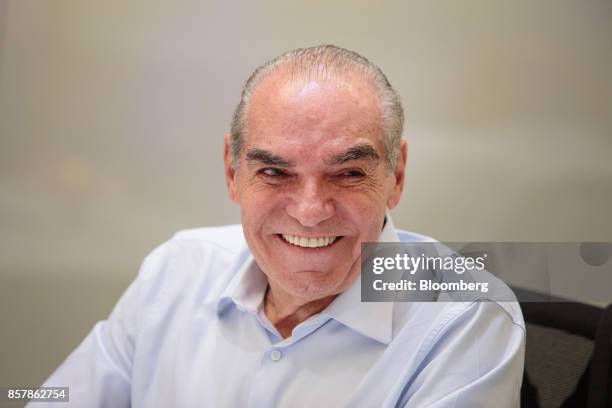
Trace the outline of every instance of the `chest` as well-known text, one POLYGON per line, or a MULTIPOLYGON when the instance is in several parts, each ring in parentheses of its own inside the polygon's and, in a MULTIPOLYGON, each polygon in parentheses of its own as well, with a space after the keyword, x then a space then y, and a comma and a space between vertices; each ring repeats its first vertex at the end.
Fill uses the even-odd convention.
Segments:
POLYGON ((329 320, 299 338, 277 342, 253 315, 233 309, 222 320, 205 313, 191 317, 175 318, 163 327, 152 325, 144 338, 138 346, 134 363, 133 398, 134 406, 185 406, 262 407, 363 406, 393 406, 391 397, 406 369, 397 361, 409 356, 391 356, 387 346, 353 331, 334 320, 329 320))

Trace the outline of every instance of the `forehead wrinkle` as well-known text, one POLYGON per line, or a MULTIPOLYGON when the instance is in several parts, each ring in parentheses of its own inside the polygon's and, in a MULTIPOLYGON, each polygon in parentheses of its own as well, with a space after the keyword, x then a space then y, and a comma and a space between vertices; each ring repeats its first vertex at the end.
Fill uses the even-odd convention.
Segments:
POLYGON ((288 77, 277 72, 266 77, 257 86, 253 94, 246 118, 245 141, 250 140, 255 143, 276 140, 278 135, 283 135, 287 138, 285 146, 295 143, 299 146, 299 140, 303 137, 316 136, 315 146, 324 141, 327 135, 369 135, 376 136, 375 146, 382 147, 382 123, 380 99, 369 83, 358 76, 347 75, 334 81, 329 80, 313 83, 312 78, 308 81, 288 77))

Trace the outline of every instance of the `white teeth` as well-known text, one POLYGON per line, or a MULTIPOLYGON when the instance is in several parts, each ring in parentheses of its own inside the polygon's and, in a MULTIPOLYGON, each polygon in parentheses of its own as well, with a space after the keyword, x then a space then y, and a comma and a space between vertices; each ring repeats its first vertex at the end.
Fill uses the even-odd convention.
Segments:
POLYGON ((328 246, 336 240, 336 237, 316 237, 312 238, 302 237, 296 235, 292 235, 282 234, 282 237, 288 242, 294 245, 302 247, 315 248, 328 246))

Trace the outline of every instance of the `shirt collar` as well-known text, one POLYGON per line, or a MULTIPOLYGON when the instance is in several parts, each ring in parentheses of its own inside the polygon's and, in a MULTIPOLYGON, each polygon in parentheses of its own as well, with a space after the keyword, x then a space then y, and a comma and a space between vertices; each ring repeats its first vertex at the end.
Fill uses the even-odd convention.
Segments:
MULTIPOLYGON (((361 275, 350 285, 350 287, 338 296, 321 314, 329 317, 357 332, 387 345, 391 341, 392 333, 393 302, 361 302, 361 275)), ((239 310, 255 313, 262 306, 268 283, 267 278, 255 261, 254 256, 250 254, 239 267, 238 271, 229 284, 223 291, 217 303, 217 314, 221 315, 228 305, 233 302, 239 310)), ((387 213, 385 224, 377 242, 399 242, 391 217, 387 213)))
POLYGON ((263 302, 264 297, 268 284, 267 278, 256 262, 252 254, 249 252, 248 256, 240 265, 238 271, 221 294, 217 303, 217 313, 219 316, 232 301, 240 311, 255 312, 263 302))

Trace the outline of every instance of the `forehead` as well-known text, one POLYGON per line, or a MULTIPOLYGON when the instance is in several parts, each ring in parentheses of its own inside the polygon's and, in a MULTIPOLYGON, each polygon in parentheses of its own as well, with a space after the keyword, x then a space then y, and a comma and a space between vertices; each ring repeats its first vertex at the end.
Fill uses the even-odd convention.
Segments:
POLYGON ((263 79, 256 88, 251 99, 246 121, 245 146, 254 145, 263 147, 295 152, 300 154, 323 150, 338 150, 357 143, 368 142, 382 152, 381 110, 378 96, 373 86, 367 81, 356 75, 347 74, 337 78, 319 79, 291 79, 282 73, 275 73, 263 79))

